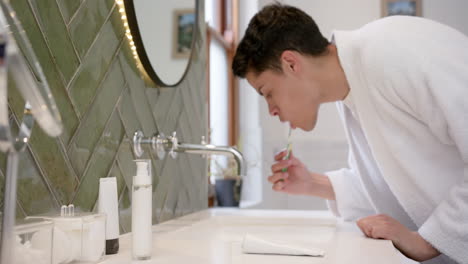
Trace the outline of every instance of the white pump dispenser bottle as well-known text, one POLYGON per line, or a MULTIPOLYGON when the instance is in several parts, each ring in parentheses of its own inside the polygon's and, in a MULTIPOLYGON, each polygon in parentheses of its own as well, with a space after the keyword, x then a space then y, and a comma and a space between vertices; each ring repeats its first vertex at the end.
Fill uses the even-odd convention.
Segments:
POLYGON ((152 244, 152 185, 151 162, 150 160, 138 159, 140 160, 135 160, 137 167, 136 175, 133 177, 132 200, 132 256, 134 260, 145 260, 151 258, 152 244))

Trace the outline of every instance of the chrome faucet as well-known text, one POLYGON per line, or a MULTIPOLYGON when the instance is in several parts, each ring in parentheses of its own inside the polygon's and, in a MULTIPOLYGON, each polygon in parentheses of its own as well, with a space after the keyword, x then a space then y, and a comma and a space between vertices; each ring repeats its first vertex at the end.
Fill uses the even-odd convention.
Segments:
POLYGON ((203 141, 202 144, 193 144, 179 143, 175 151, 177 152, 181 152, 199 154, 222 154, 220 155, 232 154, 237 163, 238 167, 238 176, 246 176, 246 171, 245 162, 242 153, 233 147, 227 146, 218 146, 207 144, 203 144, 203 141))
POLYGON ((139 157, 143 154, 143 149, 141 148, 141 144, 150 144, 152 149, 154 150, 159 159, 163 159, 167 152, 173 158, 177 157, 177 153, 189 153, 205 155, 205 154, 232 155, 235 159, 237 163, 239 176, 246 176, 246 170, 245 161, 242 153, 235 148, 230 146, 217 146, 206 143, 203 136, 200 144, 179 143, 175 132, 170 136, 165 136, 162 134, 157 134, 150 138, 145 138, 141 130, 134 133, 133 144, 135 154, 139 157))

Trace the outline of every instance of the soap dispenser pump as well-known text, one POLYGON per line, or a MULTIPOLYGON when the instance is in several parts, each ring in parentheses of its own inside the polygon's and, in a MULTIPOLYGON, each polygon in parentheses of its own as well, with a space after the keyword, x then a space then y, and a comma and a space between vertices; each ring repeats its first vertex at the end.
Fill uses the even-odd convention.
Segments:
POLYGON ((132 199, 132 255, 134 260, 146 260, 151 258, 152 244, 152 185, 151 162, 150 160, 138 159, 140 160, 135 160, 137 167, 136 174, 133 178, 132 199))

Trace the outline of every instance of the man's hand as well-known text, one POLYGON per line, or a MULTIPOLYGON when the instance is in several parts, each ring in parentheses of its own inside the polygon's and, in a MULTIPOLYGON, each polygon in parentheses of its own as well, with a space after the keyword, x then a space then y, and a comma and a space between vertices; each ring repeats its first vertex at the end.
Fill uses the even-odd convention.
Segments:
POLYGON ((381 215, 375 215, 363 218, 357 221, 357 224, 367 237, 378 239, 384 239, 391 240, 396 248, 407 257, 417 261, 425 261, 437 256, 441 253, 426 241, 416 232, 410 230, 393 218, 387 215, 379 214, 381 215))
POLYGON ((268 181, 272 183, 273 190, 289 193, 289 194, 317 196, 323 198, 331 200, 335 200, 333 188, 327 176, 309 172, 305 165, 291 153, 288 160, 282 160, 287 155, 286 151, 282 151, 275 156, 276 163, 271 166, 272 175, 268 177, 268 181), (283 172, 283 169, 287 169, 288 170, 283 172))

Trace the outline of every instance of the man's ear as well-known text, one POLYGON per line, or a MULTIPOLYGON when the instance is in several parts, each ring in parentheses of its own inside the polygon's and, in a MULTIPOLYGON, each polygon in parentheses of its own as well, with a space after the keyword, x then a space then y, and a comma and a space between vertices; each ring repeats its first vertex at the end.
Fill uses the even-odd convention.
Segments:
POLYGON ((296 51, 286 50, 281 54, 281 60, 283 71, 287 71, 291 72, 296 73, 300 70, 300 64, 299 55, 296 51))

